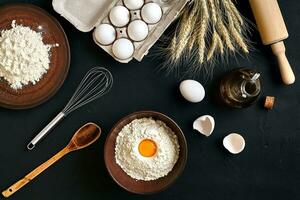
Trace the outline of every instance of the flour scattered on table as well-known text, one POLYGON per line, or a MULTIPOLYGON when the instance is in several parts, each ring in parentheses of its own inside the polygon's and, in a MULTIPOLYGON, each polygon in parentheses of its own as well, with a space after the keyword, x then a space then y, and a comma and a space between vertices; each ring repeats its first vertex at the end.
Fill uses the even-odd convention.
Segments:
POLYGON ((11 88, 16 89, 20 89, 24 86, 30 84, 36 84, 42 77, 46 73, 49 68, 50 62, 50 52, 52 45, 43 43, 42 33, 37 32, 33 30, 28 27, 21 25, 17 25, 14 19, 11 24, 12 28, 8 30, 2 30, 0 40, 0 76, 8 82, 11 88))
POLYGON ((116 139, 115 154, 116 163, 131 177, 137 180, 141 180, 148 181, 157 179, 165 176, 172 170, 178 159, 180 149, 177 136, 175 134, 164 122, 150 118, 144 118, 135 120, 123 127, 116 139))

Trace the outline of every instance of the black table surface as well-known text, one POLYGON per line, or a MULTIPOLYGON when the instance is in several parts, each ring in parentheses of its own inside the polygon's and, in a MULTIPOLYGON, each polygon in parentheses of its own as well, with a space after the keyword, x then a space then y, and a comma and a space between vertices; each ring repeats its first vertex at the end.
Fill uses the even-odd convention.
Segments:
MULTIPOLYGON (((60 199, 82 200, 95 199, 193 199, 214 200, 218 199, 231 200, 276 199, 293 200, 300 199, 300 92, 299 81, 291 86, 286 86, 281 83, 276 61, 269 48, 262 46, 257 32, 254 28, 250 37, 253 43, 253 49, 248 57, 230 58, 227 63, 218 64, 215 68, 213 77, 207 81, 203 74, 179 76, 173 74, 167 75, 166 71, 159 69, 164 60, 154 49, 141 62, 133 61, 127 64, 118 63, 93 42, 91 33, 82 33, 54 11, 50 0, 29 0, 25 1, 1 0, 0 6, 10 2, 26 2, 40 6, 56 17, 62 25, 69 39, 72 57, 70 71, 64 84, 57 94, 49 101, 33 109, 19 111, 0 109, 1 138, 0 151, 0 187, 2 191, 53 155, 67 144, 74 132, 83 124, 91 121, 99 124, 103 129, 103 133, 99 141, 91 147, 68 155, 10 198, 13 199, 47 200, 60 199), (104 141, 111 127, 122 117, 130 113, 142 110, 155 110, 166 114, 175 120, 183 130, 187 139, 189 152, 187 165, 183 174, 171 188, 158 194, 146 196, 134 195, 123 190, 111 179, 106 170, 103 158, 104 141), (71 114, 33 151, 26 151, 26 145, 30 139, 48 123, 50 119, 56 115, 69 99, 85 72, 93 66, 103 66, 111 70, 115 80, 114 87, 108 95, 71 114), (231 69, 242 66, 259 70, 262 74, 263 90, 261 100, 251 108, 239 110, 227 108, 219 104, 215 96, 219 78, 231 69), (180 96, 178 89, 180 81, 187 78, 194 78, 204 84, 207 94, 203 102, 196 104, 189 103, 180 96), (222 138, 233 131, 243 135, 246 141, 245 151, 238 155, 231 155, 222 148, 222 138), (209 139, 192 130, 192 123, 198 116, 209 114, 215 117, 217 127, 209 139), (268 111, 263 108, 261 101, 265 95, 276 96, 276 104, 273 110, 268 111)), ((300 73, 299 45, 300 41, 299 1, 294 0, 284 1, 279 0, 291 36, 286 40, 287 54, 297 77, 300 73)), ((247 1, 238 1, 238 6, 243 15, 253 22, 253 18, 247 1)), ((160 41, 153 48, 159 50, 160 41)), ((175 29, 171 27, 167 30, 170 34, 175 29)))

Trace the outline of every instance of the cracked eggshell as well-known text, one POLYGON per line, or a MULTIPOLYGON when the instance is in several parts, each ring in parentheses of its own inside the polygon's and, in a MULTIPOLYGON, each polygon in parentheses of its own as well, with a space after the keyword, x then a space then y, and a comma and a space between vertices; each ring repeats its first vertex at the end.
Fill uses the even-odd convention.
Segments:
POLYGON ((235 133, 232 133, 228 135, 223 139, 223 145, 229 152, 233 154, 237 154, 243 151, 243 150, 245 146, 245 141, 243 137, 239 134, 235 133))
POLYGON ((109 14, 109 18, 112 24, 117 27, 123 27, 125 26, 129 23, 130 19, 130 13, 128 9, 125 7, 120 5, 112 8, 109 14))
POLYGON ((193 129, 196 130, 207 137, 211 135, 214 130, 215 126, 215 121, 213 117, 209 115, 203 115, 195 120, 193 124, 193 129))
POLYGON ((185 80, 181 82, 179 88, 182 95, 186 100, 192 102, 192 103, 196 103, 200 102, 204 99, 205 95, 205 90, 203 86, 198 82, 194 80, 185 80))

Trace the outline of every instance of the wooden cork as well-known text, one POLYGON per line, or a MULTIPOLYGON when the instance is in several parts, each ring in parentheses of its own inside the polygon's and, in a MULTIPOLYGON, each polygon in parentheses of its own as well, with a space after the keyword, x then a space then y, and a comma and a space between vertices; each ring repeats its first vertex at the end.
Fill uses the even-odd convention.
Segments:
POLYGON ((275 97, 271 96, 266 96, 264 106, 266 109, 273 109, 275 101, 275 97))

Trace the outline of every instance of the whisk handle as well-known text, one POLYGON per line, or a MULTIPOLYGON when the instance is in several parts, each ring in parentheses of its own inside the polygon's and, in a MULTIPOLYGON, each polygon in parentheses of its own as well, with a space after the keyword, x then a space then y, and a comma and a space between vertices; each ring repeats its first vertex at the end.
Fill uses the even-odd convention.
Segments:
POLYGON ((32 150, 38 142, 42 139, 57 125, 66 115, 62 112, 61 112, 45 127, 44 128, 44 129, 40 131, 38 135, 35 136, 27 146, 28 151, 29 150, 32 150))

